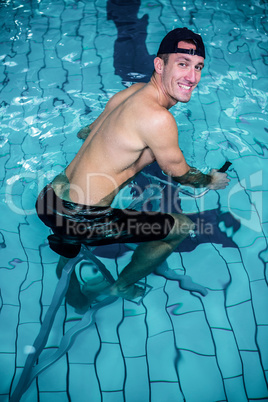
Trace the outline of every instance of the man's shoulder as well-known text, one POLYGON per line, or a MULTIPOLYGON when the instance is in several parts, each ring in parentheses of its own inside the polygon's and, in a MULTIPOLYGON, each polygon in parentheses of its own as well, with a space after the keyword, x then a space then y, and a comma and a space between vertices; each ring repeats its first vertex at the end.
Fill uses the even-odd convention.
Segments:
POLYGON ((141 89, 147 84, 145 83, 136 83, 129 87, 118 92, 111 97, 108 102, 106 106, 106 110, 109 112, 111 111, 121 104, 127 99, 141 89))
POLYGON ((168 141, 169 142, 178 141, 178 130, 176 122, 173 116, 167 109, 158 107, 147 109, 147 113, 143 113, 143 117, 139 121, 139 131, 140 137, 146 145, 153 143, 156 144, 168 141))
POLYGON ((153 102, 146 104, 145 111, 145 120, 146 120, 148 125, 149 125, 155 130, 160 131, 164 129, 173 129, 177 128, 177 125, 174 116, 165 108, 158 104, 154 102, 153 102))

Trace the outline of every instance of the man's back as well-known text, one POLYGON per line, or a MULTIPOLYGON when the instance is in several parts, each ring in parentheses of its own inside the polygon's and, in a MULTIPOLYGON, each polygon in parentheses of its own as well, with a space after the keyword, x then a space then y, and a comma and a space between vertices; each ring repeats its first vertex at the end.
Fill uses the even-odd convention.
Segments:
POLYGON ((154 161, 154 157, 150 149, 146 145, 143 139, 143 132, 146 122, 150 117, 150 113, 154 103, 154 89, 144 84, 136 84, 114 96, 111 100, 100 117, 96 121, 90 133, 75 158, 66 169, 66 175, 70 184, 70 199, 75 202, 90 205, 109 205, 118 189, 145 166, 154 161))

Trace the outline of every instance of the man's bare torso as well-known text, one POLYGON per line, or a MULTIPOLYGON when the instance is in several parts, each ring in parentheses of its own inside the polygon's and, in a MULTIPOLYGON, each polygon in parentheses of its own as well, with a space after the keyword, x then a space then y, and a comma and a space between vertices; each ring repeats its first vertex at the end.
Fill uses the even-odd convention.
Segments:
POLYGON ((154 91, 151 84, 136 84, 114 96, 104 111, 94 123, 88 136, 76 156, 66 169, 64 174, 58 176, 53 182, 53 186, 58 196, 80 204, 93 205, 110 205, 118 190, 147 165, 155 160, 153 153, 143 140, 143 120, 150 116, 150 109, 154 104, 154 91))

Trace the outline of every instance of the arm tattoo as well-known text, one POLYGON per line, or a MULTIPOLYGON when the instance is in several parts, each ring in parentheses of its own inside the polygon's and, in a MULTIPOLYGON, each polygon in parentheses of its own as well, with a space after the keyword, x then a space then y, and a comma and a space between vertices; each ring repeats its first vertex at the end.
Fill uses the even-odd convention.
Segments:
POLYGON ((195 168, 190 166, 190 170, 185 174, 181 176, 173 177, 174 180, 181 184, 193 186, 195 188, 205 187, 209 184, 210 184, 212 180, 212 176, 210 175, 204 174, 195 168))

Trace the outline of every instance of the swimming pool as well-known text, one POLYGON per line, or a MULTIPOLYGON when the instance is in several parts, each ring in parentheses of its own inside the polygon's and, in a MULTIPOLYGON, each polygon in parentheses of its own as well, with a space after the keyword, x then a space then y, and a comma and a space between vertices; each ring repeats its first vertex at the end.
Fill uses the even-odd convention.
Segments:
MULTIPOLYGON (((1 232, 0 400, 7 401, 16 384, 49 305, 58 281, 55 273, 58 256, 49 249, 46 238, 49 232, 35 214, 34 205, 39 190, 67 165, 82 144, 76 137, 78 130, 98 116, 110 96, 131 83, 149 79, 151 61, 164 34, 177 26, 186 26, 202 34, 207 47, 206 66, 198 89, 189 104, 175 106, 172 111, 179 125, 181 147, 189 163, 202 169, 209 167, 219 168, 227 159, 233 163, 229 171, 231 182, 226 190, 209 193, 198 199, 180 194, 180 206, 187 215, 202 212, 203 222, 213 225, 213 234, 201 227, 196 238, 187 240, 167 260, 167 266, 177 273, 189 276, 194 282, 208 290, 207 296, 179 288, 176 282, 151 274, 146 282, 153 287, 140 305, 119 300, 97 312, 95 324, 80 333, 68 353, 38 376, 20 400, 25 401, 143 401, 191 402, 267 400, 268 347, 267 235, 268 230, 266 206, 267 194, 267 95, 267 4, 263 1, 150 1, 109 1, 29 0, 21 1, 2 0, 0 4, 1 18, 1 171, 1 232)), ((54 352, 68 329, 82 318, 67 304, 62 302, 40 361, 54 352)), ((115 275, 129 261, 132 251, 125 246, 98 247, 94 253, 115 275)), ((163 208, 172 210, 175 190, 170 186, 162 187, 163 208)), ((146 172, 162 179, 161 174, 153 164, 146 172)))

